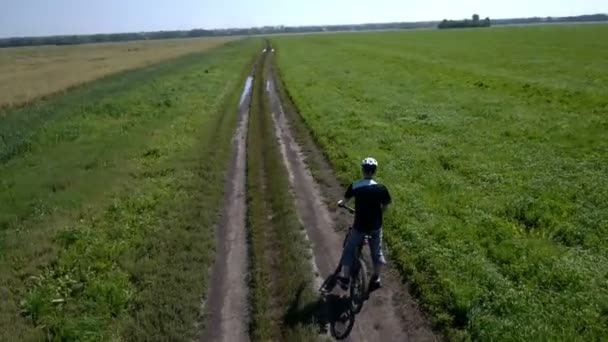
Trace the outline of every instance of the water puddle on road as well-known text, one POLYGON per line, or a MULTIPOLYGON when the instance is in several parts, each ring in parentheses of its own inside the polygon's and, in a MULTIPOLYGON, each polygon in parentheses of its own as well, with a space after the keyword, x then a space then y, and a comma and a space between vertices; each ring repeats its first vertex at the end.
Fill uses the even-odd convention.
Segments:
POLYGON ((242 95, 240 99, 239 106, 242 106, 247 97, 250 93, 252 88, 253 82, 253 76, 249 76, 246 80, 244 88, 242 95))

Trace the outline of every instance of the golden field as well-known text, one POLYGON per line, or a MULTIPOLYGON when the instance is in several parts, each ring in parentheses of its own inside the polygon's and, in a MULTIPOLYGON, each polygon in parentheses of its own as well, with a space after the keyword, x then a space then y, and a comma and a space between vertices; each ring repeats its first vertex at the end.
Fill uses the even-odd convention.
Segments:
POLYGON ((64 46, 53 46, 8 48, 0 49, 0 107, 17 105, 88 82, 113 73, 144 66, 190 53, 207 50, 237 38, 231 37, 201 38, 110 43, 64 46))

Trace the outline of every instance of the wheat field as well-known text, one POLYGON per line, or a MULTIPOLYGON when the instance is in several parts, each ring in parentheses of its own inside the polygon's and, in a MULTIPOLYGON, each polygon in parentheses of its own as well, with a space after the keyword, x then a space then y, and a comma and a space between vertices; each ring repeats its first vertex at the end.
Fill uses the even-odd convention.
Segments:
POLYGON ((0 49, 0 107, 4 107, 18 105, 83 84, 114 73, 144 66, 191 53, 204 51, 238 38, 232 37, 206 38, 126 42, 122 43, 109 43, 68 46, 55 46, 8 48, 0 49))

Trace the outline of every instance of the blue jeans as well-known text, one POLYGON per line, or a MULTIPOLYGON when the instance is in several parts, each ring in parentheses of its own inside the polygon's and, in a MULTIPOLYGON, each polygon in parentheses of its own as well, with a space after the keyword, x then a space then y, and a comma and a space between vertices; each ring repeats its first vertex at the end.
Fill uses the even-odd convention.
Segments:
POLYGON ((354 261, 357 248, 363 242, 365 235, 370 235, 369 246, 373 263, 376 265, 382 265, 386 264, 386 261, 382 251, 382 228, 368 233, 363 233, 353 228, 351 231, 343 251, 341 262, 343 266, 351 267, 354 261))

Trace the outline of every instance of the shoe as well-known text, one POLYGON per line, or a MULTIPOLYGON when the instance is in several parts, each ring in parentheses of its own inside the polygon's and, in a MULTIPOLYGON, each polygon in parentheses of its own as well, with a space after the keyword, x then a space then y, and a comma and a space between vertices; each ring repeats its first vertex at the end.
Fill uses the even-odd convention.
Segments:
POLYGON ((338 280, 336 276, 330 276, 326 281, 325 285, 321 289, 322 292, 326 292, 327 293, 332 292, 335 287, 337 284, 338 280))
POLYGON ((379 276, 372 276, 369 286, 369 292, 375 291, 376 290, 382 288, 382 284, 381 279, 379 276))
POLYGON ((342 289, 343 290, 345 291, 349 289, 350 282, 350 278, 346 277, 338 276, 338 283, 342 289))

